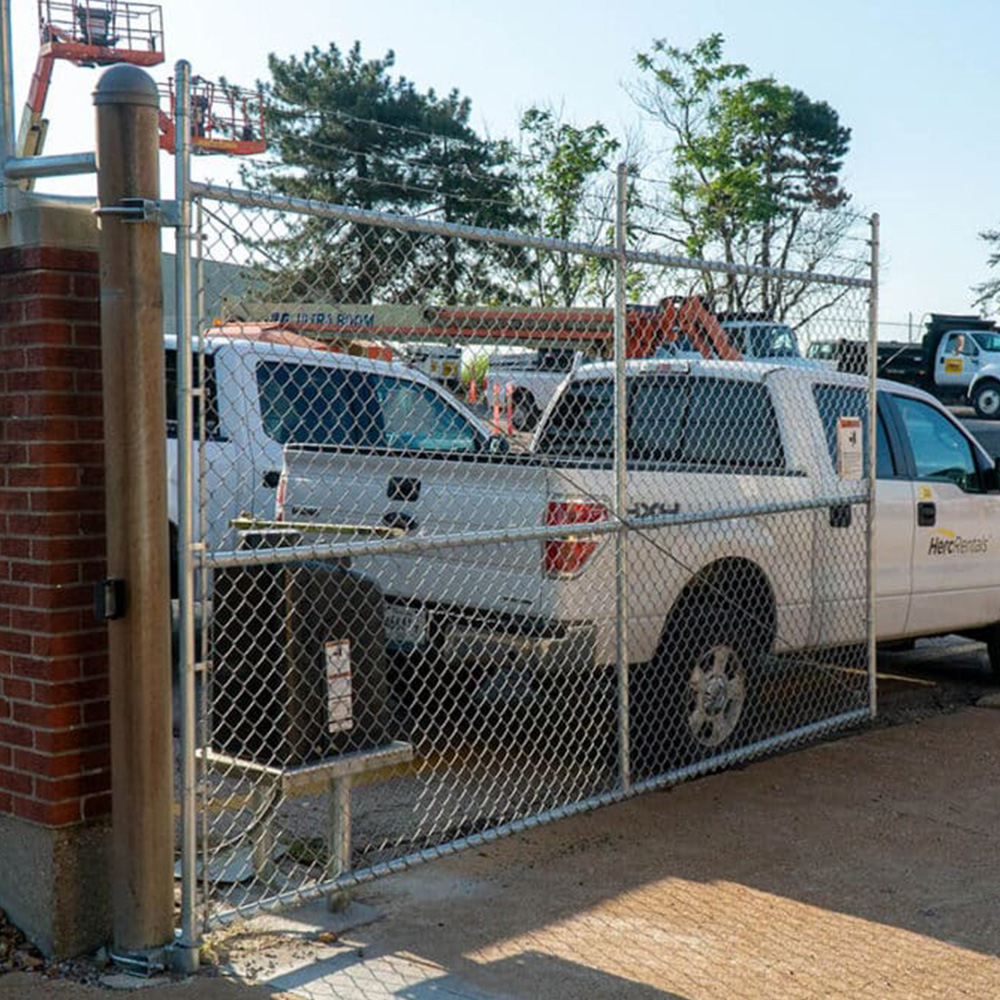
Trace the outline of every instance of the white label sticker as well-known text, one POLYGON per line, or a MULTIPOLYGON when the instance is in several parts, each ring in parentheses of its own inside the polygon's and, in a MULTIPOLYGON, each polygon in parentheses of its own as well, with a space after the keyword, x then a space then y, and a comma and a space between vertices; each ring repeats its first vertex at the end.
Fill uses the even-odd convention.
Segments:
POLYGON ((353 729, 353 696, 350 645, 350 640, 327 641, 324 645, 328 703, 328 730, 332 733, 353 729))
POLYGON ((837 433, 838 476, 843 479, 850 480, 859 480, 863 478, 863 433, 861 417, 842 416, 838 418, 837 433))

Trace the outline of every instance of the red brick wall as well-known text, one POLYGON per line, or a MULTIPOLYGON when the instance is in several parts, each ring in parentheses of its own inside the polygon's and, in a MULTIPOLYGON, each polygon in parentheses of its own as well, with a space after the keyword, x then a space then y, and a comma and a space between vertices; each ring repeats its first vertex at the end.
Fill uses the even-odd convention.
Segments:
POLYGON ((106 628, 93 617, 93 586, 104 574, 105 536, 98 258, 94 252, 42 247, 0 248, 0 812, 52 827, 67 826, 110 812, 110 751, 106 628))

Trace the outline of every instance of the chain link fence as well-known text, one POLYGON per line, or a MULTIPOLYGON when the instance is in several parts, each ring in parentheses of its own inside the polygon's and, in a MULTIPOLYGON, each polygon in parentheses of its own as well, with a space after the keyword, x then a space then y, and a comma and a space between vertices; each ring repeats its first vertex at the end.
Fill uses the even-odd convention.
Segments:
POLYGON ((873 705, 869 653, 868 382, 827 365, 811 345, 859 336, 874 292, 864 262, 830 275, 688 260, 628 248, 621 217, 617 244, 584 246, 194 184, 195 291, 204 263, 228 286, 221 316, 193 305, 195 338, 167 340, 168 378, 192 358, 192 443, 179 440, 180 413, 171 413, 173 456, 192 448, 191 555, 181 545, 179 575, 194 574, 178 619, 194 618, 198 637, 177 675, 195 677, 198 863, 202 916, 210 923, 332 890, 508 833, 777 750, 867 717, 873 705), (772 303, 770 308, 729 308, 736 301, 772 303), (579 278, 574 305, 559 297, 579 278))

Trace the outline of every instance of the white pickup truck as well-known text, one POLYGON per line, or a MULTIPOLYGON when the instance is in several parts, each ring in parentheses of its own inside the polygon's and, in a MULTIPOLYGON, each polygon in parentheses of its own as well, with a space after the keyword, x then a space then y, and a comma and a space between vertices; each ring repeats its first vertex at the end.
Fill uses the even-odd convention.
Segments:
MULTIPOLYGON (((851 417, 866 420, 865 380, 825 369, 738 362, 646 360, 628 364, 629 454, 629 648, 635 675, 696 700, 697 709, 687 714, 689 740, 708 748, 728 742, 747 706, 749 665, 764 652, 782 653, 862 643, 866 634, 865 489, 860 453, 845 458, 838 444, 851 417), (704 521, 669 524, 669 516, 701 513, 704 521), (715 520, 709 512, 726 509, 747 515, 715 520)), ((615 663, 615 552, 612 537, 597 530, 612 523, 613 371, 606 363, 579 368, 547 410, 528 455, 493 456, 476 446, 476 432, 451 418, 439 428, 424 426, 418 448, 399 445, 373 453, 333 444, 285 447, 279 516, 328 522, 402 525, 413 539, 439 543, 396 555, 360 555, 354 567, 375 579, 393 602, 393 636, 398 645, 434 650, 447 665, 472 662, 536 675, 615 663), (548 525, 577 529, 556 540, 518 539, 517 530, 548 525), (491 544, 457 544, 456 538, 478 534, 491 544), (501 530, 511 531, 511 541, 494 540, 501 530)), ((878 386, 876 638, 885 642, 954 632, 986 639, 994 671, 1000 663, 1000 483, 995 462, 957 421, 925 392, 887 381, 878 386)))
MULTIPOLYGON (((202 354, 193 354, 194 383, 204 382, 203 394, 204 428, 196 415, 193 437, 204 445, 192 444, 197 496, 203 498, 204 543, 209 551, 235 547, 237 535, 230 522, 241 516, 267 520, 273 517, 285 443, 344 442, 365 422, 372 448, 380 445, 374 420, 397 422, 426 410, 438 417, 454 412, 456 422, 473 429, 463 444, 488 449, 500 440, 451 394, 443 392, 437 383, 411 367, 320 349, 308 339, 286 334, 273 341, 235 334, 207 336, 202 354)), ((172 593, 176 595, 175 563, 178 495, 177 338, 166 336, 168 508, 171 538, 172 593)))

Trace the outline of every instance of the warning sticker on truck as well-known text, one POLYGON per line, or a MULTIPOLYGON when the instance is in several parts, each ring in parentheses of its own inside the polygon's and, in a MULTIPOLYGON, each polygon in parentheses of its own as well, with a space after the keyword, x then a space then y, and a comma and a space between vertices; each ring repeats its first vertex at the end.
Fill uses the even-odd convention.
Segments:
POLYGON ((353 728, 353 700, 350 640, 324 642, 325 666, 327 685, 328 719, 328 729, 330 733, 347 731, 353 728))
POLYGON ((860 417, 850 416, 839 416, 837 427, 837 441, 838 475, 841 479, 850 480, 859 480, 863 478, 863 453, 862 422, 860 417))

